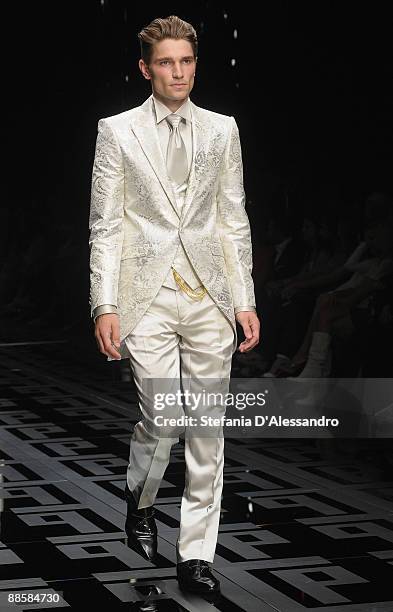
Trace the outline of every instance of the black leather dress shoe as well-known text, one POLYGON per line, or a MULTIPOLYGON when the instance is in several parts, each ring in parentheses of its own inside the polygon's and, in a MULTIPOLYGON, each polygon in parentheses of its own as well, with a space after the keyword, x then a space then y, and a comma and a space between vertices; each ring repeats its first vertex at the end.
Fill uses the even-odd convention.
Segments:
POLYGON ((125 525, 125 529, 128 539, 128 546, 144 556, 148 561, 155 561, 157 554, 157 528, 154 517, 155 513, 153 506, 137 509, 137 505, 132 494, 126 484, 125 495, 127 503, 127 516, 125 525))
POLYGON ((220 591, 220 583, 211 572, 209 564, 207 561, 199 559, 192 559, 177 564, 177 576, 180 588, 194 593, 198 593, 202 595, 217 593, 220 591))

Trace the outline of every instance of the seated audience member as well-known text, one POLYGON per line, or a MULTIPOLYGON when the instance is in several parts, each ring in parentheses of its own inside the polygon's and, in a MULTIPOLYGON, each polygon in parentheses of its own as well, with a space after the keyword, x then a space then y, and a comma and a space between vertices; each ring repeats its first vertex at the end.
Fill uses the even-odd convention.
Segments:
POLYGON ((356 242, 359 230, 353 216, 347 213, 341 214, 335 224, 330 218, 328 228, 323 213, 319 224, 319 233, 324 235, 319 241, 320 246, 316 253, 313 264, 306 259, 305 263, 299 273, 287 281, 280 290, 281 302, 277 315, 278 323, 277 343, 275 349, 275 359, 269 371, 264 376, 275 376, 279 374, 283 366, 287 366, 291 363, 290 356, 295 353, 305 334, 317 299, 322 286, 326 291, 335 287, 339 282, 350 276, 350 271, 341 270, 356 242), (335 239, 331 238, 333 233, 335 239))
POLYGON ((274 283, 281 279, 295 275, 302 266, 304 258, 304 245, 302 240, 298 238, 289 215, 284 211, 275 211, 267 223, 266 244, 274 249, 270 259, 271 263, 270 270, 265 274, 266 283, 262 284, 257 281, 255 290, 257 311, 263 313, 264 323, 264 341, 260 355, 262 360, 269 363, 274 355, 270 354, 270 347, 274 346, 275 326, 275 319, 278 305, 281 298, 275 294, 274 283))
POLYGON ((320 295, 317 302, 302 344, 293 358, 291 367, 286 371, 293 374, 299 366, 303 366, 299 375, 301 377, 324 377, 330 375, 331 363, 331 354, 330 347, 332 335, 336 334, 340 337, 351 335, 355 328, 353 319, 355 310, 368 308, 370 302, 375 294, 388 286, 393 272, 393 223, 382 219, 374 221, 368 220, 365 232, 365 239, 355 250, 342 268, 350 274, 350 278, 333 290, 320 295))

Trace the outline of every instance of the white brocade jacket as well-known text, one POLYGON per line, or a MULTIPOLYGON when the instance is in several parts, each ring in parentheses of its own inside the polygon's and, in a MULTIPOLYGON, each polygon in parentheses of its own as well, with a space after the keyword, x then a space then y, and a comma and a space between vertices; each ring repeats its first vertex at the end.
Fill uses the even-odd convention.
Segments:
POLYGON ((249 221, 245 209, 242 157, 238 128, 234 118, 204 109, 191 102, 194 151, 186 197, 180 212, 177 207, 175 198, 160 145, 155 119, 152 95, 142 105, 113 116, 99 120, 92 180, 89 224, 90 268, 90 298, 91 316, 99 305, 111 304, 117 307, 120 327, 121 358, 130 357, 124 339, 132 331, 159 291, 169 271, 180 240, 203 285, 234 329, 234 353, 237 345, 235 309, 256 308, 252 274, 252 247, 249 221))

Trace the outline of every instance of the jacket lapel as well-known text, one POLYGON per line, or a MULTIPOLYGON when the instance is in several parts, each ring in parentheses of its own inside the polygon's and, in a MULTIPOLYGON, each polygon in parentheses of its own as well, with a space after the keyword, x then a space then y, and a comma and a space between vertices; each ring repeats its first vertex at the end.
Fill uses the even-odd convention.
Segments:
POLYGON ((177 206, 175 197, 167 172, 166 164, 162 153, 157 129, 154 116, 153 102, 152 95, 139 107, 138 112, 130 121, 132 129, 139 143, 163 188, 169 200, 177 215, 180 217, 180 212, 177 206))
POLYGON ((198 110, 198 106, 191 102, 192 122, 193 156, 190 172, 188 186, 184 203, 182 208, 181 215, 182 221, 189 209, 195 194, 198 183, 203 174, 203 169, 206 158, 206 154, 209 144, 208 134, 202 119, 198 110))

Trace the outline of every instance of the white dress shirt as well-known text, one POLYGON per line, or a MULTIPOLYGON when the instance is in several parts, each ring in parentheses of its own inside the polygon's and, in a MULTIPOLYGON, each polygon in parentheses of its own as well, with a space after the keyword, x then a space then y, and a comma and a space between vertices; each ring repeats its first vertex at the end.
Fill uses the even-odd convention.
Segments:
MULTIPOLYGON (((193 153, 192 132, 192 116, 189 97, 178 110, 174 113, 161 102, 153 96, 154 108, 155 108, 157 128, 162 152, 165 162, 171 129, 167 121, 165 120, 168 115, 175 114, 183 117, 178 127, 185 145, 187 157, 188 171, 190 171, 191 167, 193 153)), ((173 187, 176 195, 183 193, 187 187, 187 181, 180 185, 171 181, 173 187)))

